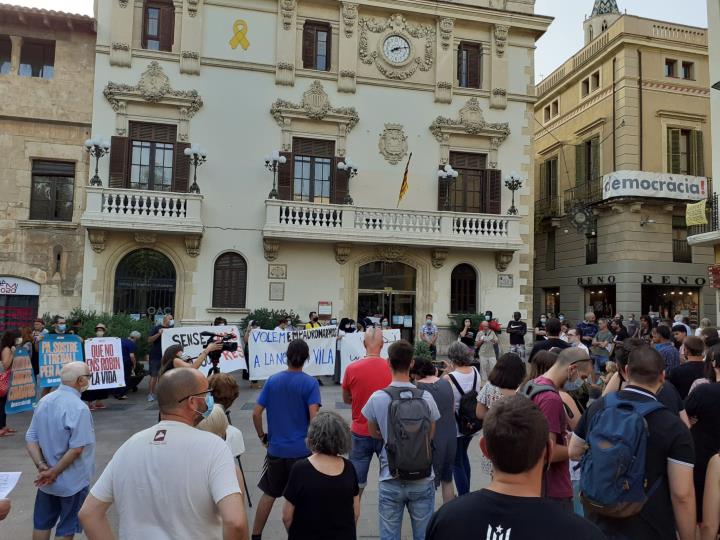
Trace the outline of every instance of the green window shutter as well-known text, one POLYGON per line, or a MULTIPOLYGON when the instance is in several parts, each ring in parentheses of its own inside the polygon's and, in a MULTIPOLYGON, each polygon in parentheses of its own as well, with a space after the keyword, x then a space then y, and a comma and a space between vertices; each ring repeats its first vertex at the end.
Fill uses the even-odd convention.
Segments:
POLYGON ((691 165, 693 174, 696 176, 705 176, 704 157, 703 136, 703 132, 699 130, 692 131, 691 141, 692 161, 691 165))
POLYGON ((596 182, 600 179, 600 141, 599 137, 595 137, 591 139, 590 150, 591 154, 590 156, 591 164, 591 168, 590 168, 592 176, 591 181, 596 182))
POLYGON ((668 168, 669 173, 680 173, 680 145, 681 129, 668 128, 668 150, 667 154, 668 168))
POLYGON ((548 191, 547 178, 547 166, 548 162, 547 161, 540 164, 540 195, 539 199, 542 200, 547 198, 548 191))
POLYGON ((577 145, 576 146, 576 186, 586 185, 587 181, 587 177, 586 173, 587 169, 587 160, 586 145, 582 143, 577 145))

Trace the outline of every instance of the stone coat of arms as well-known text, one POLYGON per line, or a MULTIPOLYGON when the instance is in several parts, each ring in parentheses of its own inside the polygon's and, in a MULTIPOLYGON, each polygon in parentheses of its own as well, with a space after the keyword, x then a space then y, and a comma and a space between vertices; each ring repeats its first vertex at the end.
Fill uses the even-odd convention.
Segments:
POLYGON ((379 151, 389 163, 395 165, 407 155, 408 149, 407 136, 403 130, 403 126, 399 124, 385 124, 383 133, 380 135, 379 146, 379 151))

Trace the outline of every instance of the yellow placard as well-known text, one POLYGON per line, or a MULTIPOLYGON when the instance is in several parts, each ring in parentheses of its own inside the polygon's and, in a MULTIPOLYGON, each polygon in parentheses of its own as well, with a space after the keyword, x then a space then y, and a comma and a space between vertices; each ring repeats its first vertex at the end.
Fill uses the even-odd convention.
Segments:
POLYGON ((688 226, 703 225, 708 224, 706 213, 706 206, 707 200, 705 199, 695 203, 686 205, 686 225, 688 226))
POLYGON ((243 50, 247 50, 251 44, 247 38, 248 26, 246 21, 242 19, 239 19, 234 22, 233 27, 233 35, 229 42, 232 49, 236 49, 239 45, 243 50))

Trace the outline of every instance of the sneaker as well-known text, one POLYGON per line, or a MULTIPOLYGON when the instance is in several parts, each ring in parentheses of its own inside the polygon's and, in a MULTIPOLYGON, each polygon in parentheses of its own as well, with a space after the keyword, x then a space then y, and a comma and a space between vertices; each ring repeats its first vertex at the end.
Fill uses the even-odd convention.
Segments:
POLYGON ((147 400, 148 402, 152 402, 155 401, 155 397, 154 394, 148 394, 147 400))

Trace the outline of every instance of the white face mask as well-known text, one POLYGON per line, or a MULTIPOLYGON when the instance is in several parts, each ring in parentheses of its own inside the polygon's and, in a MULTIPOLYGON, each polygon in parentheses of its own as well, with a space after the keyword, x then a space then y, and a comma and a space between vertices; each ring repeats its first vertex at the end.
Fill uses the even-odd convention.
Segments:
POLYGON ((168 321, 168 327, 174 327, 174 320, 172 319, 168 321))

